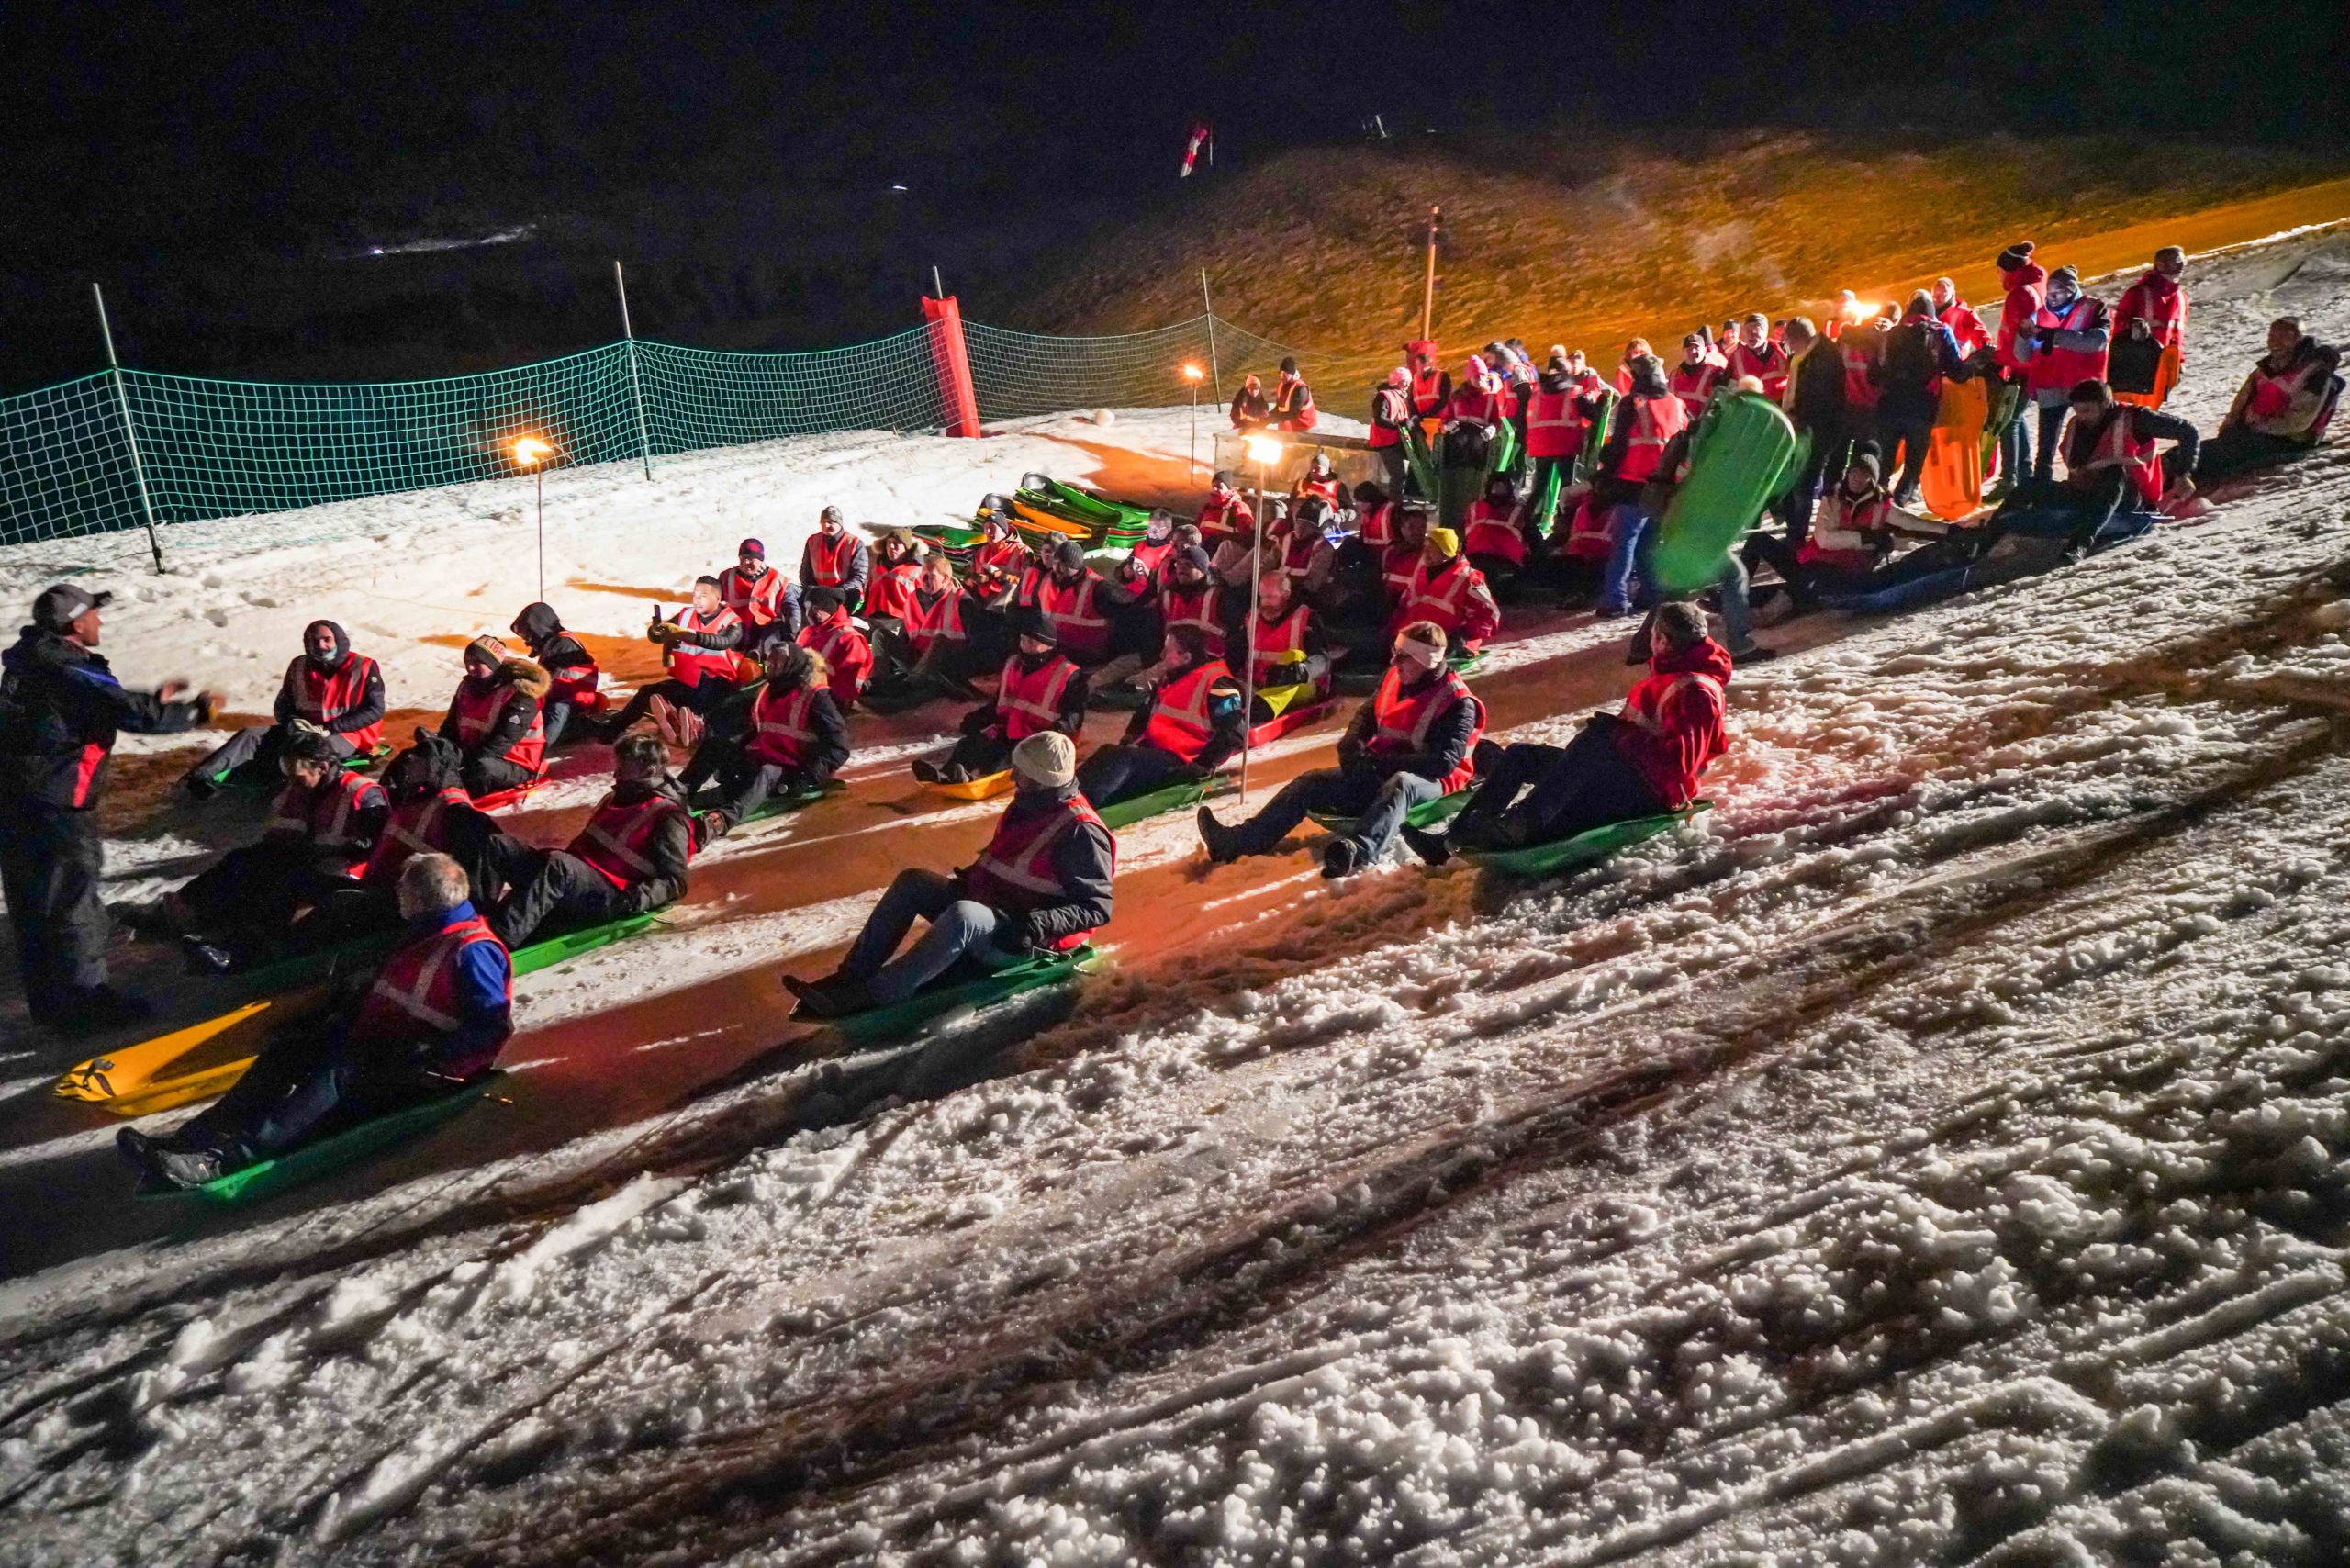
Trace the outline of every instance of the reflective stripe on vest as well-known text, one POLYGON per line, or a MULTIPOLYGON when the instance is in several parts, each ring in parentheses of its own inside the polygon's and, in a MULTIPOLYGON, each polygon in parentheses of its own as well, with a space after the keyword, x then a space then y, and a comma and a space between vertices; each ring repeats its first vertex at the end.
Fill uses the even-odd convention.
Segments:
POLYGON ((317 790, 303 790, 291 783, 274 798, 263 832, 300 834, 322 847, 346 847, 354 842, 349 827, 359 800, 373 785, 371 779, 344 770, 317 790), (320 821, 321 808, 326 808, 324 821, 320 821))
POLYGON ((1160 684, 1154 697, 1152 711, 1142 737, 1143 744, 1172 755, 1188 765, 1199 756, 1213 737, 1214 730, 1207 711, 1212 689, 1220 682, 1231 683, 1231 672, 1221 660, 1211 659, 1188 674, 1160 684))
MULTIPOLYGON (((1082 823, 1103 826, 1091 803, 1080 793, 1061 803, 1058 811, 1024 814, 1017 820, 1009 809, 999 821, 993 838, 965 874, 965 886, 976 900, 1010 913, 1026 913, 1066 892, 1052 868, 1052 856, 1060 840, 1082 823)), ((1066 951, 1079 946, 1086 933, 1078 932, 1054 941, 1054 950, 1066 951)), ((1111 836, 1111 860, 1114 874, 1115 839, 1111 836)))
POLYGON ((837 588, 847 582, 847 567, 856 538, 845 532, 837 536, 828 536, 821 532, 810 536, 806 544, 810 568, 818 585, 837 588))
POLYGON ((1222 654, 1225 633, 1216 608, 1216 594, 1212 586, 1187 590, 1169 586, 1162 598, 1162 620, 1165 627, 1192 626, 1201 631, 1210 654, 1222 654))
POLYGON ((1052 626, 1062 640, 1088 652, 1106 638, 1109 620, 1096 610, 1095 592, 1101 579, 1090 570, 1072 587, 1062 584, 1047 571, 1040 574, 1035 598, 1036 611, 1052 626))
POLYGON ((1368 745, 1373 752, 1390 756, 1427 752, 1427 738, 1436 722, 1462 702, 1476 704, 1474 726, 1470 747, 1460 762, 1438 783, 1448 792, 1461 787, 1474 775, 1474 739, 1483 732, 1483 709, 1456 673, 1449 669, 1420 691, 1407 697, 1402 693, 1400 671, 1391 664, 1373 700, 1374 732, 1368 745))
POLYGON ((1482 498, 1472 505, 1463 543, 1464 554, 1492 554, 1522 566, 1528 555, 1525 536, 1516 522, 1516 510, 1514 504, 1507 511, 1495 511, 1491 502, 1482 498))
POLYGON ((451 805, 470 805, 470 797, 463 788, 451 785, 424 801, 404 803, 395 808, 365 868, 365 879, 379 887, 415 854, 440 851, 442 846, 438 832, 442 817, 451 805))
POLYGON ((1262 687, 1270 671, 1282 664, 1304 657, 1310 607, 1297 602, 1279 620, 1267 623, 1260 616, 1257 619, 1252 666, 1254 683, 1262 687))
POLYGON ((486 921, 477 915, 402 949, 387 961, 371 988, 359 1024, 369 1022, 367 1015, 392 1010, 444 1034, 455 1031, 461 1022, 452 1012, 454 1002, 453 960, 462 949, 480 942, 497 942, 486 921))
POLYGON ((961 641, 968 637, 963 617, 963 593, 959 588, 951 588, 936 595, 932 603, 925 605, 919 591, 912 597, 902 618, 909 639, 918 651, 926 651, 936 640, 961 641))
POLYGON ((569 848, 571 853, 599 872, 617 888, 626 889, 632 880, 652 877, 656 868, 641 850, 671 813, 681 813, 683 809, 666 796, 657 792, 632 805, 623 805, 608 794, 569 848))
POLYGON ((1448 632, 1459 631, 1464 620, 1463 598, 1479 580, 1479 575, 1460 556, 1447 563, 1438 575, 1442 580, 1440 587, 1427 572, 1424 561, 1410 583, 1410 599, 1403 619, 1409 621, 1425 619, 1437 622, 1448 632))
POLYGON ((1632 421, 1624 457, 1617 476, 1625 481, 1644 481, 1653 476, 1662 462, 1662 450, 1688 423, 1688 412, 1682 402, 1669 394, 1660 397, 1642 395, 1631 398, 1632 421))
MULTIPOLYGON (((711 650, 677 643, 671 647, 670 671, 689 685, 696 685, 704 673, 726 679, 733 674, 734 661, 732 651, 711 650)), ((740 625, 740 621, 733 611, 722 605, 706 620, 696 608, 688 606, 674 617, 674 623, 688 633, 719 633, 740 625)))
MULTIPOLYGON (((308 656, 297 657, 288 666, 285 682, 291 691, 294 715, 322 729, 362 706, 376 666, 372 659, 352 653, 333 673, 321 676, 308 656)), ((373 745, 380 735, 381 722, 347 733, 345 738, 362 750, 373 745)))
MULTIPOLYGON (((476 750, 487 736, 503 711, 512 688, 492 682, 485 695, 474 692, 472 680, 462 681, 453 701, 457 744, 465 751, 476 750)), ((543 757, 544 730, 543 708, 534 708, 532 719, 523 736, 518 738, 503 756, 537 773, 543 757)))
POLYGON ((1069 683, 1078 672, 1074 665, 1057 654, 1035 670, 1024 672, 1017 655, 1007 660, 1002 671, 997 707, 1004 716, 1006 736, 1014 742, 1058 726, 1061 717, 1061 702, 1069 683))
POLYGON ((800 766, 812 755, 816 735, 810 722, 816 693, 813 689, 799 688, 779 695, 772 686, 761 689, 753 710, 754 731, 745 752, 760 762, 789 767, 800 766))
POLYGON ((739 566, 729 567, 720 574, 719 582, 723 607, 748 620, 761 624, 778 618, 784 584, 779 571, 772 567, 764 568, 755 578, 746 577, 739 566))

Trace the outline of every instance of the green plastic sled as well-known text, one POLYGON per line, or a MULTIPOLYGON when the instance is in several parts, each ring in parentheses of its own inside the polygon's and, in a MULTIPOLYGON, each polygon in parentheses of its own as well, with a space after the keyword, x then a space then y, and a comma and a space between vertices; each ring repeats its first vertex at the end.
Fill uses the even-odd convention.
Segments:
POLYGON ((736 825, 740 827, 799 811, 822 800, 846 792, 849 786, 834 778, 812 788, 803 788, 771 796, 736 825))
POLYGON ((963 964, 901 1002, 822 1023, 846 1040, 856 1045, 871 1045, 914 1035, 932 1020, 960 1008, 987 1006, 1063 980, 1094 966, 1098 951, 1089 943, 1067 953, 1039 954, 1009 968, 990 971, 963 964))
POLYGON ((1589 425, 1587 437, 1577 456, 1574 475, 1580 482, 1590 483, 1595 476, 1601 453, 1610 434, 1610 426, 1618 403, 1617 393, 1611 387, 1601 390, 1597 409, 1589 425))
MULTIPOLYGON (((1474 790, 1473 785, 1410 807, 1406 812, 1405 823, 1412 827, 1425 828, 1449 821, 1465 808, 1474 790)), ((1360 818, 1333 813, 1313 812, 1309 817, 1318 825, 1334 834, 1348 835, 1356 832, 1360 818)))
POLYGON ((1760 518, 1765 505, 1780 492, 1801 456, 1796 433, 1786 415, 1766 397, 1750 392, 1717 397, 1702 415, 1691 441, 1688 476, 1677 487, 1660 525, 1651 567, 1658 588, 1672 596, 1712 587, 1724 577, 1729 552, 1760 518))
POLYGON ((1624 849, 1666 833, 1711 809, 1711 801, 1699 800, 1678 812, 1605 824, 1562 840, 1506 850, 1461 849, 1460 857, 1482 869, 1528 877, 1553 875, 1601 861, 1624 849))
POLYGON ((147 1177, 134 1191, 140 1199, 196 1199, 223 1206, 253 1202, 358 1162, 384 1149, 410 1141, 461 1114, 489 1092, 506 1075, 494 1068, 436 1097, 347 1127, 192 1188, 182 1188, 147 1177))
POLYGON ((1207 798, 1232 793, 1236 786, 1228 779, 1219 777, 1207 780, 1185 780, 1095 807, 1104 824, 1114 831, 1165 813, 1196 806, 1207 798))

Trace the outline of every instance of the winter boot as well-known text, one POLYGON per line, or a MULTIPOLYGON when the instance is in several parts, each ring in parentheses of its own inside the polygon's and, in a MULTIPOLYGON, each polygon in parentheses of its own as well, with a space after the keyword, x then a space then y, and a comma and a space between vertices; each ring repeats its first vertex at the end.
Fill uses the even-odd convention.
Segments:
POLYGON ((1240 858, 1239 830, 1220 823, 1207 806, 1198 808, 1196 820, 1198 830, 1213 864, 1225 864, 1240 858))
POLYGON ((1436 867, 1447 864, 1451 857, 1452 852, 1446 834, 1421 828, 1406 823, 1400 828, 1400 835, 1406 846, 1426 864, 1436 867))
POLYGON ((1364 868, 1364 858, 1360 846, 1351 837, 1337 837, 1326 846, 1321 855, 1322 875, 1326 879, 1340 879, 1353 875, 1364 868))
POLYGON ((181 936, 180 944, 186 972, 197 978, 221 978, 231 974, 237 967, 237 956, 229 946, 207 942, 197 935, 181 936))
POLYGON ((910 766, 910 769, 917 780, 928 784, 938 784, 946 781, 941 765, 936 761, 926 758, 916 758, 910 766))

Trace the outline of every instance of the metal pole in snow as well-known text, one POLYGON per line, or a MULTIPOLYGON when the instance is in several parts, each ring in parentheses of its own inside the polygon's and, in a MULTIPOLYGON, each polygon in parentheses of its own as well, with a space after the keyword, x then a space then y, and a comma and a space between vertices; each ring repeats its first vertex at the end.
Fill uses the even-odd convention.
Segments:
POLYGON ((93 280, 93 292, 118 402, 141 505, 155 572, 160 576, 164 570, 151 496, 135 429, 100 285, 93 280))
POLYGON ((625 292, 624 277, 621 262, 615 258, 614 271, 630 368, 633 405, 640 435, 640 451, 645 476, 649 482, 653 477, 650 465, 649 437, 642 387, 637 352, 625 292))
POLYGON ((1427 232, 1423 314, 1422 341, 1432 341, 1432 321, 1433 290, 1436 274, 1437 236, 1441 207, 1432 204, 1427 232))
POLYGON ((1254 672, 1258 629, 1259 588, 1261 571, 1267 459, 1259 457, 1251 556, 1249 560, 1249 604, 1248 612, 1244 675, 1243 743, 1237 807, 1245 812, 1247 803, 1250 731, 1253 727, 1254 672))
POLYGON ((544 603, 543 499, 543 463, 533 467, 535 483, 537 549, 538 556, 538 600, 544 603))
POLYGON ((943 286, 943 279, 938 266, 934 263, 933 268, 934 291, 934 297, 942 300, 946 297, 943 286))
POLYGON ((1222 402, 1220 376, 1214 332, 1214 316, 1209 296, 1208 274, 1203 266, 1200 272, 1210 352, 1212 382, 1217 401, 1222 402))

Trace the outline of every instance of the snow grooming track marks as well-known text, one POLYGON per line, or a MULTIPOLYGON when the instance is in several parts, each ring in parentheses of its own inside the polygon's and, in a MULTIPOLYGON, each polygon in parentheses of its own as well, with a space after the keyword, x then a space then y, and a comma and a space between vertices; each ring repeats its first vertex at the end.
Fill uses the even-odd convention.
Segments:
MULTIPOLYGON (((2350 1027, 2350 887, 2337 839, 2350 799, 2335 695, 2350 471, 2334 451, 2193 530, 1878 628, 1739 678, 1715 834, 1483 903, 1473 875, 1369 876, 1336 890, 1209 873, 1189 893, 1248 923, 1093 988, 999 1079, 769 1147, 818 1073, 800 1067, 655 1123, 242 1234, 146 1249, 7 1288, 0 1477, 10 1536, 47 1562, 139 1555, 352 1562, 688 1559, 957 1562, 961 1540, 988 1537, 992 1560, 1480 1562, 1621 1561, 2023 1562, 2249 1540, 2262 1562, 2340 1560, 2339 1455, 2342 1446, 2344 1038, 2350 1027), (505 1264, 647 1166, 673 1194, 493 1293, 505 1264)), ((2298 308, 2339 337, 2333 297, 2229 306, 2199 293, 2222 373, 2274 308, 2298 308)), ((1121 887, 1141 907, 1186 872, 1168 865, 1121 887)))

